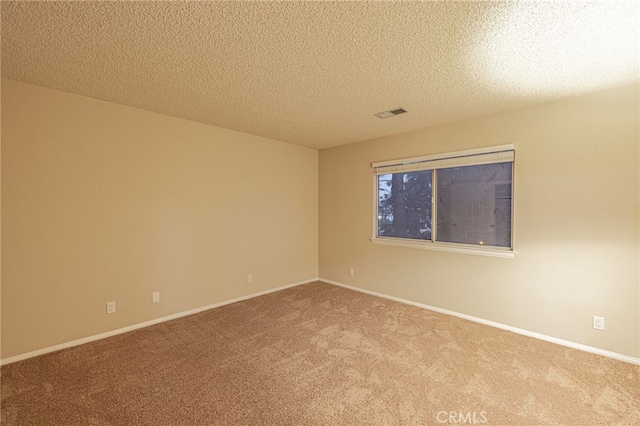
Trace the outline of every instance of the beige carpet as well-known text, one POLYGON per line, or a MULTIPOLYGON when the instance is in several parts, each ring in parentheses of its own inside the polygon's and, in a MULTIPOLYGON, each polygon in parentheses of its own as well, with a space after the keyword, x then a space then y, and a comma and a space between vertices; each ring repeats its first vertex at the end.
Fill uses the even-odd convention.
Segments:
POLYGON ((406 425, 473 424, 506 425, 640 425, 640 367, 322 283, 311 283, 88 344, 1 367, 1 425, 406 425))

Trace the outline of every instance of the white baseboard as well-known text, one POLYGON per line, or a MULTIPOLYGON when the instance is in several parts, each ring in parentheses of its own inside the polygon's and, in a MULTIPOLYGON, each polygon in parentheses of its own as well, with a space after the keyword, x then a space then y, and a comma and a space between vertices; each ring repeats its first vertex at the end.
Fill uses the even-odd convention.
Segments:
POLYGON ((611 358, 640 366, 640 358, 633 357, 557 338, 468 315, 396 297, 322 278, 313 278, 307 280, 294 283, 228 300, 151 320, 114 330, 48 347, 0 360, 0 365, 5 365, 48 353, 72 347, 113 336, 204 311, 237 302, 293 287, 316 281, 320 281, 363 293, 418 307, 424 309, 456 317, 545 341, 611 358))
POLYGON ((75 340, 29 352, 0 360, 0 365, 5 365, 23 360, 48 353, 72 347, 124 333, 193 314, 256 297, 319 280, 318 278, 313 278, 307 280, 294 283, 239 297, 209 305, 150 320, 122 328, 75 340))
POLYGON ((368 290, 319 277, 319 281, 367 294, 418 307, 424 309, 448 315, 457 317, 474 322, 505 330, 529 337, 592 353, 632 364, 640 365, 640 359, 622 354, 601 349, 534 332, 468 315, 449 310, 436 307, 368 290))

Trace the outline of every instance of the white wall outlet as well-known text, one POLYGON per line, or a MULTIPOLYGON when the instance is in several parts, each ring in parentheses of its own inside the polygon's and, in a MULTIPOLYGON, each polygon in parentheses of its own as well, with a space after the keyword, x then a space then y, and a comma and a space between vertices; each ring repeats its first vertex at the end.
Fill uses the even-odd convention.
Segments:
POLYGON ((593 316, 593 328, 599 330, 604 330, 605 328, 605 319, 602 317, 597 316, 593 316))
POLYGON ((152 302, 155 303, 159 303, 160 299, 160 293, 158 292, 153 292, 152 295, 152 302))
POLYGON ((114 301, 110 301, 112 302, 107 302, 107 314, 112 314, 116 312, 116 302, 114 301))
POLYGON ((248 274, 247 277, 247 283, 252 283, 253 281, 253 276, 252 274, 248 274))
POLYGON ((350 267, 348 271, 349 275, 350 276, 354 276, 354 268, 352 267, 350 267))

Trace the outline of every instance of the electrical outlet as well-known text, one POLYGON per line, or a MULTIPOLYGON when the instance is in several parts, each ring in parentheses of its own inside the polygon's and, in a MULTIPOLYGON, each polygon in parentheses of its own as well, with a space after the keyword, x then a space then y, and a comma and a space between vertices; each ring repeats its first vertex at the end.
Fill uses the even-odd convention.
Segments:
POLYGON ((252 274, 248 274, 247 277, 247 283, 251 283, 253 282, 253 278, 252 274))
POLYGON ((160 299, 160 293, 158 292, 153 292, 152 295, 152 302, 155 303, 159 303, 160 299))
POLYGON ((605 319, 602 317, 597 316, 593 316, 593 328, 599 330, 604 330, 605 328, 605 319))
POLYGON ((107 314, 112 314, 116 312, 116 302, 114 301, 110 301, 112 302, 107 302, 107 314))
POLYGON ((350 267, 348 271, 349 275, 350 276, 354 276, 354 268, 350 267))

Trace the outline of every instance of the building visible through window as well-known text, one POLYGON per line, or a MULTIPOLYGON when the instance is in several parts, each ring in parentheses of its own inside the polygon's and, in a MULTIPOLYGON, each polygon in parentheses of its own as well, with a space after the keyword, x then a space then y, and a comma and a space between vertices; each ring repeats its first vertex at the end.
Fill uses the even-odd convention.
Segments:
POLYGON ((414 158, 374 164, 377 189, 376 223, 374 239, 395 239, 412 240, 435 244, 442 243, 489 248, 512 249, 513 204, 512 200, 514 151, 511 146, 483 150, 414 158))

